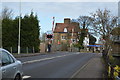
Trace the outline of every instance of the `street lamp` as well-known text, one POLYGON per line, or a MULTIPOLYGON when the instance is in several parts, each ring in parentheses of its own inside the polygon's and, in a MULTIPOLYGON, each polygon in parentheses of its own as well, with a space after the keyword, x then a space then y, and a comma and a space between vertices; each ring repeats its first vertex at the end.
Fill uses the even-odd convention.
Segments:
POLYGON ((21 0, 20 0, 19 9, 19 28, 18 41, 18 54, 20 54, 20 33, 21 21, 21 0))

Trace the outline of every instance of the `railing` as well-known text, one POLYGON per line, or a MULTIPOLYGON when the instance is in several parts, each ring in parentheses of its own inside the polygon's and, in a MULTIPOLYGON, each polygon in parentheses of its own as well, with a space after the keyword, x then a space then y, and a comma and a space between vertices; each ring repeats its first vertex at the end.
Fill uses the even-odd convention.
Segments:
POLYGON ((119 66, 117 66, 113 67, 112 65, 108 63, 107 66, 108 64, 108 77, 113 79, 116 80, 120 80, 120 73, 119 66), (118 67, 118 68, 117 69, 117 67, 118 67))
POLYGON ((108 79, 113 80, 120 80, 120 66, 111 64, 109 59, 106 53, 103 53, 103 58, 105 62, 106 66, 106 70, 108 79))
MULTIPOLYGON (((35 48, 33 47, 21 47, 21 53, 35 53, 35 48)), ((17 53, 17 47, 2 47, 7 50, 11 53, 17 53)))

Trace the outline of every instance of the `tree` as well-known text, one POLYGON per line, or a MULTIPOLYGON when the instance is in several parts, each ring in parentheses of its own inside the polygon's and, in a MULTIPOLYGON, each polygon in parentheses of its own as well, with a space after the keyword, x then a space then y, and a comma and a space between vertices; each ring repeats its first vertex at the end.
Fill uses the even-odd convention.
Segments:
POLYGON ((39 39, 39 33, 40 27, 39 26, 39 22, 37 18, 37 15, 34 16, 33 12, 32 11, 30 15, 25 15, 23 19, 22 18, 21 32, 21 45, 23 48, 28 47, 32 49, 33 49, 34 46, 35 52, 37 52, 39 51, 40 40, 39 39))
POLYGON ((13 13, 11 9, 10 11, 10 9, 5 7, 2 11, 2 19, 3 17, 2 24, 2 43, 3 47, 8 47, 13 46, 14 40, 13 33, 14 35, 13 29, 14 31, 13 26, 14 28, 13 24, 12 15, 13 13))
POLYGON ((89 43, 90 45, 94 45, 97 40, 96 39, 93 35, 89 34, 89 43))
POLYGON ((2 47, 2 18, 0 16, 0 47, 2 47))
POLYGON ((91 21, 94 19, 88 16, 79 16, 79 17, 76 21, 80 23, 80 28, 84 29, 88 29, 91 28, 91 23, 92 25, 91 21))
POLYGON ((102 10, 98 9, 95 14, 94 12, 92 15, 93 20, 92 21, 92 25, 93 23, 92 27, 95 35, 99 35, 105 40, 106 44, 105 45, 105 49, 108 51, 110 47, 110 35, 113 28, 117 26, 117 21, 118 17, 114 16, 112 16, 110 15, 110 11, 106 9, 102 10))
MULTIPOLYGON (((87 16, 79 16, 79 18, 71 20, 74 22, 78 22, 80 26, 81 30, 79 36, 79 40, 77 46, 79 47, 79 51, 82 47, 83 49, 83 43, 84 39, 87 35, 88 33, 88 29, 90 29, 92 24, 91 22, 93 19, 91 17, 87 16)), ((91 38, 91 37, 90 36, 90 38, 91 38)))
POLYGON ((5 19, 12 19, 13 15, 13 10, 6 7, 2 10, 2 18, 5 19))
MULTIPOLYGON (((21 52, 25 52, 24 53, 26 52, 26 47, 29 47, 29 52, 33 52, 32 51, 34 47, 34 51, 37 52, 39 51, 40 40, 39 39, 39 29, 40 29, 39 25, 39 21, 36 14, 35 16, 32 11, 30 15, 26 15, 22 18, 21 16, 21 31, 20 29, 21 33, 21 52)), ((6 8, 5 8, 2 13, 3 13, 2 16, 3 16, 2 25, 2 40, 3 48, 10 50, 10 47, 13 47, 14 49, 13 53, 14 52, 17 52, 18 40, 19 21, 19 17, 17 17, 14 19, 12 19, 12 11, 6 8)))
POLYGON ((13 43, 14 37, 12 37, 13 31, 12 30, 13 26, 11 25, 13 25, 13 21, 9 19, 3 19, 2 24, 2 42, 4 43, 2 43, 4 47, 8 47, 13 46, 13 43))

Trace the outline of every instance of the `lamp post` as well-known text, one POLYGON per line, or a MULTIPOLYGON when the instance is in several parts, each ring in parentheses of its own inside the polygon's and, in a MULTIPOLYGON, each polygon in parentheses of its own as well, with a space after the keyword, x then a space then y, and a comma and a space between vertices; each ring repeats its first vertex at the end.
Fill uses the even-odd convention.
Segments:
POLYGON ((21 0, 20 0, 19 9, 19 28, 18 41, 18 54, 20 54, 20 33, 21 21, 21 0))

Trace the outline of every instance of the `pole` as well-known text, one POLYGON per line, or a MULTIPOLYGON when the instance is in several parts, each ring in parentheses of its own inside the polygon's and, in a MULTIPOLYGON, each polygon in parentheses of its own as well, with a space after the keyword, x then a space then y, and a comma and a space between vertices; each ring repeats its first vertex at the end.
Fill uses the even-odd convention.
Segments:
POLYGON ((28 47, 26 47, 26 51, 28 55, 28 47))
MULTIPOLYGON (((52 28, 52 35, 53 33, 52 37, 51 42, 52 40, 53 46, 55 46, 54 42, 54 27, 55 21, 55 17, 53 17, 53 21, 52 28)), ((53 51, 55 50, 54 48, 53 51)), ((55 47, 55 48, 56 48, 57 47, 55 47)))
POLYGON ((18 54, 20 54, 20 33, 21 21, 21 0, 20 0, 19 11, 19 29, 18 42, 18 54))
POLYGON ((53 17, 52 29, 52 31, 54 31, 54 27, 55 17, 53 17))
POLYGON ((34 46, 33 49, 33 54, 35 51, 34 50, 34 46))
POLYGON ((10 47, 11 51, 12 54, 12 47, 10 47))

